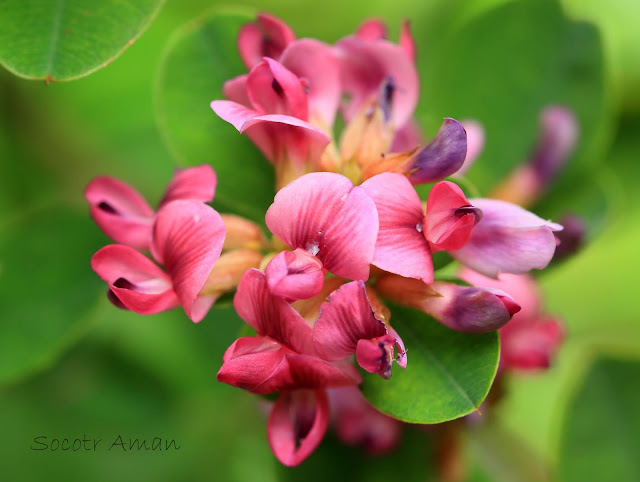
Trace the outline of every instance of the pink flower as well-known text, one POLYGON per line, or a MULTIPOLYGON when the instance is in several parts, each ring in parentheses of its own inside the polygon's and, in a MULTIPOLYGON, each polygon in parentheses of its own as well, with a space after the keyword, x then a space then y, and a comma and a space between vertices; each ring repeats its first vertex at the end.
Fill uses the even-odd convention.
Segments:
POLYGON ((342 286, 332 293, 320 309, 320 317, 316 322, 313 329, 313 342, 316 351, 321 358, 330 361, 342 360, 355 353, 359 365, 368 372, 377 374, 384 378, 391 378, 393 359, 403 368, 407 367, 406 352, 402 340, 390 326, 375 315, 366 293, 364 282, 353 281, 342 286), (398 355, 394 356, 394 348, 398 355))
POLYGON ((553 233, 562 230, 562 225, 543 220, 534 214, 516 205, 502 201, 490 199, 470 199, 471 203, 482 211, 483 217, 474 228, 466 245, 461 249, 451 252, 452 256, 465 265, 487 276, 496 277, 501 273, 523 274, 531 269, 544 269, 552 258, 556 247, 556 239, 553 233))
MULTIPOLYGON (((151 240, 151 231, 155 214, 145 199, 131 186, 114 178, 103 176, 94 179, 87 187, 84 194, 90 205, 91 216, 102 230, 115 241, 135 248, 149 250, 151 240)), ((159 205, 159 209, 171 201, 180 200, 195 200, 203 202, 211 202, 214 197, 217 179, 214 171, 208 164, 196 167, 180 170, 176 170, 173 179, 167 188, 159 205)))
POLYGON ((164 271, 143 254, 128 246, 118 244, 105 246, 92 257, 91 267, 109 286, 109 297, 117 305, 141 314, 157 313, 181 305, 189 318, 196 322, 201 321, 217 298, 201 292, 221 252, 225 234, 224 225, 218 213, 210 207, 198 201, 188 200, 166 202, 159 210, 153 223, 150 249, 155 260, 165 267, 164 271))
POLYGON ((558 319, 544 313, 542 309, 541 295, 533 278, 529 275, 523 275, 501 274, 497 280, 489 278, 470 270, 466 269, 460 273, 461 278, 471 283, 505 291, 511 296, 518 301, 522 308, 505 327, 500 330, 501 346, 500 369, 505 370, 515 370, 528 371, 543 370, 549 368, 565 336, 565 331, 562 324, 558 319))
POLYGON ((293 251, 284 251, 275 256, 266 267, 265 274, 272 295, 283 297, 289 302, 297 300, 312 298, 322 290, 325 275, 321 261, 309 252, 299 248, 293 251))
POLYGON ((284 187, 276 195, 273 203, 267 211, 265 220, 269 229, 292 249, 300 248, 314 255, 321 261, 324 268, 338 276, 358 280, 366 280, 369 276, 369 266, 373 260, 378 230, 378 216, 374 202, 369 196, 363 187, 354 186, 346 177, 332 173, 312 173, 303 176, 284 187))
POLYGON ((426 283, 433 282, 433 266, 430 243, 437 249, 459 249, 469 238, 472 228, 479 218, 479 211, 471 206, 460 189, 455 184, 448 182, 440 182, 433 187, 429 196, 426 217, 417 193, 407 178, 401 174, 391 173, 382 173, 366 181, 361 185, 376 203, 380 225, 372 264, 384 270, 407 277, 420 279, 426 283))
POLYGON ((263 56, 278 59, 287 46, 295 40, 295 34, 289 26, 282 20, 272 15, 265 13, 259 13, 255 22, 246 24, 241 28, 237 41, 240 54, 245 65, 250 69, 262 60, 263 56))
POLYGON ((268 439, 273 452, 282 463, 289 466, 297 465, 312 453, 321 441, 328 426, 329 410, 325 388, 357 385, 361 381, 358 373, 347 363, 333 364, 319 358, 314 351, 311 328, 297 312, 282 298, 274 296, 270 293, 265 275, 260 271, 253 269, 247 272, 241 281, 234 299, 234 306, 240 317, 256 330, 258 336, 240 338, 229 347, 223 356, 223 364, 218 374, 219 381, 259 394, 282 392, 271 412, 268 423, 268 439))

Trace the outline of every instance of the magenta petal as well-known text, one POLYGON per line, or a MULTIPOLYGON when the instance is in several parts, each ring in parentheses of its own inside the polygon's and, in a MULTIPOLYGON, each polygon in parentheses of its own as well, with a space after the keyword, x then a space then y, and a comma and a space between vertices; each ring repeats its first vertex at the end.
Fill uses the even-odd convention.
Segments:
POLYGON ((309 456, 321 442, 328 427, 329 419, 329 406, 325 390, 299 390, 281 394, 274 406, 270 415, 267 428, 270 447, 280 462, 287 466, 297 466, 309 456))
POLYGON ((169 276, 147 257, 129 246, 119 245, 107 245, 92 256, 91 265, 92 269, 108 284, 111 291, 123 307, 140 314, 152 314, 172 309, 179 305, 178 298, 173 290, 169 276))
POLYGON ((307 97, 299 78, 280 63, 270 58, 265 58, 262 62, 255 66, 250 72, 247 79, 247 92, 252 106, 262 114, 270 114, 289 115, 305 121, 308 119, 308 108, 307 97))
POLYGON ((385 23, 380 20, 376 19, 369 19, 362 23, 358 28, 355 35, 360 39, 366 41, 372 42, 378 40, 382 40, 387 38, 387 29, 385 23))
POLYGON ((555 254, 556 242, 553 232, 561 230, 562 226, 542 219, 530 212, 516 205, 507 202, 489 199, 470 199, 471 204, 483 211, 483 217, 473 229, 469 240, 465 247, 452 253, 455 258, 467 266, 481 273, 494 278, 500 273, 522 274, 534 268, 539 269, 545 268, 555 254))
POLYGON ((248 96, 247 89, 247 84, 248 74, 243 74, 226 81, 223 86, 223 93, 227 100, 240 104, 248 108, 251 108, 251 103, 248 96))
POLYGON ((239 132, 242 132, 243 124, 259 115, 259 113, 254 110, 243 105, 235 102, 224 100, 211 101, 211 108, 219 117, 233 125, 239 132))
POLYGON ((319 293, 322 289, 325 277, 322 262, 316 257, 307 251, 298 248, 294 251, 283 251, 273 258, 266 267, 265 274, 270 291, 273 295, 285 298, 289 302, 313 297, 319 293))
POLYGON ((117 242, 141 249, 148 249, 151 236, 151 225, 153 220, 154 212, 143 197, 133 188, 127 184, 110 177, 96 177, 87 187, 84 194, 90 205, 91 216, 102 230, 110 237, 117 242))
POLYGON ((433 267, 430 249, 422 233, 423 225, 423 214, 420 200, 411 183, 402 174, 384 173, 373 177, 363 183, 362 187, 367 191, 376 204, 379 220, 379 228, 374 257, 372 263, 382 269, 402 276, 420 279, 429 284, 433 279, 433 267))
POLYGON ((417 103, 419 86, 417 74, 414 64, 401 47, 385 40, 379 40, 375 42, 366 41, 354 36, 339 41, 336 47, 340 60, 341 78, 343 89, 351 98, 349 102, 345 107, 345 116, 348 121, 354 117, 361 108, 364 102, 368 101, 372 95, 376 95, 383 84, 390 81, 394 87, 391 108, 391 117, 397 129, 402 127, 411 117, 417 103))
POLYGON ((173 179, 166 190, 160 205, 160 207, 172 201, 179 200, 192 200, 204 202, 210 202, 213 200, 217 183, 217 177, 215 172, 211 166, 205 164, 200 166, 189 168, 176 170, 173 179))
POLYGON ((294 33, 286 23, 274 16, 264 13, 260 13, 255 22, 244 25, 240 31, 238 38, 238 48, 241 57, 247 68, 251 69, 253 66, 261 61, 263 57, 279 58, 281 54, 288 44, 294 41, 296 37, 294 33))
POLYGON ((300 78, 306 85, 310 114, 318 114, 327 127, 332 126, 339 106, 341 90, 338 60, 331 46, 313 39, 301 39, 290 44, 283 53, 280 62, 288 69, 300 78))
POLYGON ((195 322, 200 321, 213 303, 214 299, 197 300, 198 295, 220 255, 225 235, 225 227, 220 215, 212 208, 198 201, 179 200, 168 203, 159 210, 153 230, 152 252, 155 258, 164 265, 172 280, 173 286, 187 315, 195 322))
POLYGON ((255 269, 250 269, 243 276, 238 286, 234 300, 234 306, 239 316, 257 331, 259 335, 268 336, 299 353, 313 353, 312 329, 304 320, 284 299, 271 295, 265 274, 255 269))
POLYGON ((408 21, 402 22, 399 43, 400 47, 404 50, 408 57, 414 62, 416 61, 416 47, 415 42, 411 33, 410 25, 408 21))
POLYGON ((376 338, 385 335, 387 331, 385 323, 375 317, 370 303, 367 297, 364 283, 360 281, 353 281, 342 286, 330 295, 327 302, 323 303, 320 309, 321 315, 314 325, 313 334, 313 340, 316 353, 325 360, 334 361, 345 358, 354 353, 359 340, 376 338))
POLYGON ((423 184, 439 180, 451 175, 460 169, 464 162, 467 150, 467 137, 463 126, 456 120, 446 117, 438 132, 432 141, 414 155, 410 167, 409 181, 413 184, 423 184))

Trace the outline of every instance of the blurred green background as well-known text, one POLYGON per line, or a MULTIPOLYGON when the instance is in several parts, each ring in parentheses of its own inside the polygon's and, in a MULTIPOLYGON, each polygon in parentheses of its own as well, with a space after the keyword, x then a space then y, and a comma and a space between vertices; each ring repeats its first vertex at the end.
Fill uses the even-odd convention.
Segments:
MULTIPOLYGON (((397 452, 380 460, 337 444, 331 435, 308 461, 294 471, 278 465, 267 446, 265 424, 254 396, 215 382, 223 351, 234 339, 242 323, 230 309, 214 309, 200 325, 193 325, 181 311, 146 317, 114 309, 105 298, 105 287, 88 267, 91 254, 108 241, 90 219, 81 192, 92 177, 102 174, 116 176, 136 186, 152 201, 157 201, 183 153, 171 127, 201 142, 187 162, 220 161, 231 181, 258 182, 240 161, 227 168, 237 146, 219 126, 207 104, 187 118, 180 111, 180 99, 168 101, 172 37, 177 29, 219 3, 199 0, 168 1, 143 35, 110 65, 76 81, 55 83, 23 80, 0 68, 0 469, 6 480, 341 480, 347 472, 354 480, 434 480, 433 435, 410 428, 397 452), (100 439, 106 447, 118 437, 175 439, 181 448, 176 452, 69 451, 32 451, 35 436, 100 439)), ((529 153, 535 139, 539 108, 551 103, 565 103, 576 111, 582 128, 579 148, 546 199, 533 209, 545 217, 556 217, 569 209, 586 217, 590 229, 587 247, 578 255, 540 275, 548 311, 565 319, 569 335, 555 366, 545 374, 508 379, 505 397, 481 427, 471 428, 461 441, 466 480, 639 480, 640 322, 635 275, 640 267, 640 191, 635 187, 640 169, 640 36, 635 22, 640 16, 640 4, 634 0, 528 0, 336 1, 263 0, 242 3, 284 18, 300 37, 313 37, 332 42, 352 32, 365 17, 379 17, 387 21, 394 39, 402 19, 410 19, 417 46, 422 95, 416 117, 431 136, 445 116, 477 119, 486 127, 487 147, 469 175, 484 194, 529 153)), ((207 71, 194 70, 192 81, 199 83, 207 71)), ((212 91, 207 101, 221 96, 212 91)))

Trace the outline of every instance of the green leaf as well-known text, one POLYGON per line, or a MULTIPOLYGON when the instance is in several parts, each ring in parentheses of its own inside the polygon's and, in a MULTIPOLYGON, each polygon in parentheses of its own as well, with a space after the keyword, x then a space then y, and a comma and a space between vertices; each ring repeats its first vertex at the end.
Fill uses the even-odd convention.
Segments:
POLYGON ((365 396, 377 409, 405 422, 429 424, 444 422, 467 415, 478 408, 488 393, 496 373, 499 356, 499 341, 497 332, 482 334, 467 334, 450 330, 422 312, 397 305, 391 305, 393 327, 402 338, 407 349, 407 367, 404 371, 396 365, 391 380, 385 380, 374 374, 364 374, 362 389, 365 396))
POLYGON ((16 75, 29 79, 42 79, 46 81, 67 81, 85 76, 107 65, 115 59, 143 33, 163 5, 164 0, 102 0, 98 2, 91 0, 52 0, 48 1, 28 0, 0 0, 0 64, 16 75))
POLYGON ((10 382, 27 372, 47 364, 75 338, 83 332, 89 315, 100 294, 104 294, 103 282, 90 270, 89 259, 104 238, 92 224, 86 214, 78 214, 58 205, 27 216, 18 221, 3 225, 0 231, 0 312, 2 316, 0 327, 0 383, 10 382))
POLYGON ((609 359, 601 359, 595 363, 581 388, 575 395, 573 402, 567 412, 560 454, 560 481, 583 481, 640 480, 640 464, 636 451, 640 445, 640 413, 638 409, 640 402, 640 386, 636 383, 640 378, 640 362, 625 361, 609 359))
POLYGON ((235 212, 263 224, 265 211, 274 199, 274 172, 271 166, 246 137, 241 135, 234 127, 217 117, 210 107, 211 100, 224 99, 222 88, 225 81, 247 72, 236 49, 236 39, 240 27, 255 17, 249 13, 227 13, 217 12, 196 20, 179 29, 170 40, 161 65, 156 88, 157 114, 160 128, 168 145, 181 165, 194 165, 209 162, 217 171, 219 182, 214 206, 221 210, 235 212))

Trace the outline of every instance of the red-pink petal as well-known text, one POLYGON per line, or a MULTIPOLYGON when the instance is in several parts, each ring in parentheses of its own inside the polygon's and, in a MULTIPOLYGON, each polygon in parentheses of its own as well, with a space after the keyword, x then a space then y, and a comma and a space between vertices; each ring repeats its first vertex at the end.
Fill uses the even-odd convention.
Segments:
POLYGON ((309 456, 315 450, 322 440, 327 429, 329 421, 329 406, 325 390, 299 390, 281 394, 274 406, 270 415, 267 428, 270 447, 280 462, 287 466, 297 466, 309 456))
POLYGON ((433 282, 433 267, 430 249, 422 233, 423 225, 423 214, 420 200, 414 188, 404 175, 392 173, 385 173, 372 177, 361 185, 375 202, 379 219, 379 228, 374 257, 372 263, 382 269, 402 276, 420 279, 428 283, 433 282))
POLYGON ((310 114, 318 114, 327 127, 332 126, 339 106, 341 91, 340 78, 338 60, 331 46, 313 39, 301 39, 290 44, 283 53, 280 62, 288 69, 300 78, 306 84, 310 114))
POLYGON ((295 300, 308 299, 318 294, 322 289, 325 276, 322 263, 319 259, 305 250, 299 248, 293 251, 284 251, 275 256, 266 267, 265 272, 268 285, 272 294, 284 298, 290 302, 295 300))
POLYGON ((227 100, 240 104, 248 108, 251 108, 251 103, 248 96, 247 89, 247 84, 248 74, 243 74, 226 81, 223 86, 223 93, 227 100))
POLYGON ((205 164, 191 168, 181 169, 177 169, 172 180, 167 188, 163 197, 160 203, 160 207, 172 201, 179 200, 192 200, 204 202, 211 202, 215 195, 215 191, 217 183, 217 177, 215 172, 211 166, 205 164))
POLYGON ((253 66, 261 61, 263 57, 279 58, 281 54, 288 44, 295 40, 295 34, 288 25, 277 17, 264 13, 260 13, 255 22, 247 24, 241 28, 238 38, 238 48, 241 57, 247 68, 251 69, 253 66))
POLYGON ((334 361, 348 357, 356 351, 356 346, 361 339, 370 339, 386 335, 387 329, 384 322, 376 318, 366 294, 365 285, 360 281, 354 281, 341 286, 329 296, 328 301, 322 304, 320 318, 316 321, 313 331, 313 340, 316 353, 325 360, 334 361))
POLYGON ((424 221, 424 236, 430 242, 432 246, 439 250, 459 250, 468 242, 473 227, 481 218, 481 211, 471 206, 464 193, 456 184, 448 181, 442 181, 435 184, 430 191, 427 203, 427 211, 424 221))
POLYGON ((91 267, 109 286, 110 290, 122 306, 140 314, 152 314, 172 309, 179 305, 177 296, 173 289, 169 276, 147 257, 129 246, 121 245, 107 245, 92 256, 91 267))
POLYGON ((117 242, 122 243, 140 249, 148 249, 150 244, 151 228, 154 212, 143 197, 131 186, 114 178, 103 176, 94 179, 87 187, 84 194, 90 205, 90 212, 93 219, 106 234, 117 242))
POLYGON ((239 316, 257 331, 259 335, 268 336, 298 353, 313 353, 312 329, 296 311, 282 298, 273 296, 270 291, 265 274, 255 269, 250 269, 243 276, 238 286, 234 299, 234 306, 239 316))
POLYGON ((213 208, 197 201, 180 200, 168 203, 159 210, 153 229, 152 252, 155 258, 164 265, 171 278, 174 288, 187 315, 195 322, 201 321, 215 300, 209 297, 198 300, 198 295, 220 255, 225 235, 224 224, 220 216, 213 208))

